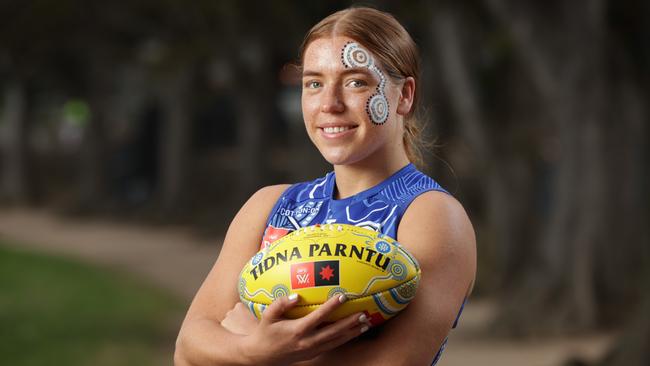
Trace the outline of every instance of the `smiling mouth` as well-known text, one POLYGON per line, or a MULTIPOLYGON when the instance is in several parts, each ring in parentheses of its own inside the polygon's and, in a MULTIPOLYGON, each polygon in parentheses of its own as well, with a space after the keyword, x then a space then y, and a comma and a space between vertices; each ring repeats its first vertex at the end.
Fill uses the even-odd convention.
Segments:
POLYGON ((351 129, 356 128, 356 126, 338 126, 334 127, 326 127, 322 128, 324 132, 329 134, 340 133, 347 131, 351 129))

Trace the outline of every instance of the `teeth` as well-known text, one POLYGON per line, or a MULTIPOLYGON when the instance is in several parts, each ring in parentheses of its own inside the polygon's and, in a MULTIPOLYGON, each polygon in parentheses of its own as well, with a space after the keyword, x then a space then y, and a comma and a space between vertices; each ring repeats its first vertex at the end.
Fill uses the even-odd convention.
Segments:
POLYGON ((346 126, 344 127, 326 127, 324 128, 324 132, 329 133, 338 133, 349 130, 351 128, 346 126))

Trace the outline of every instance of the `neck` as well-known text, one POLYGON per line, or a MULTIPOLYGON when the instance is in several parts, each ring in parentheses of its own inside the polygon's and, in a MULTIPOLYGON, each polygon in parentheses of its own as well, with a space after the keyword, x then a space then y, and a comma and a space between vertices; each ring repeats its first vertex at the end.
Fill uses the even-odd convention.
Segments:
POLYGON ((395 155, 391 158, 383 159, 369 159, 351 164, 341 165, 335 165, 334 169, 336 176, 336 186, 335 199, 343 199, 368 189, 380 183, 398 171, 409 163, 408 156, 404 153, 395 155))

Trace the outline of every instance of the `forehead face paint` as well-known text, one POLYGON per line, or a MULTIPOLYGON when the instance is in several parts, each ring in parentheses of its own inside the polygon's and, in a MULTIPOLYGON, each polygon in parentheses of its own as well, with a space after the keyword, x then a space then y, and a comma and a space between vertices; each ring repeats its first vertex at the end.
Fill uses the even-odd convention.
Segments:
POLYGON ((374 94, 370 96, 366 104, 366 111, 372 123, 379 125, 386 123, 389 113, 389 105, 385 93, 385 89, 386 79, 382 72, 375 64, 374 59, 367 50, 363 49, 355 42, 349 42, 343 47, 341 58, 343 65, 347 68, 366 68, 378 76, 380 81, 374 94))

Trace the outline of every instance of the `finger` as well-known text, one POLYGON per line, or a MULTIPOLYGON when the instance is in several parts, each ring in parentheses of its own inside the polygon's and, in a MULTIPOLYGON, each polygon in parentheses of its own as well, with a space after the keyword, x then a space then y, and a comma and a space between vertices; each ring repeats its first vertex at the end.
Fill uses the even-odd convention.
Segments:
POLYGON ((309 328, 314 328, 327 319, 328 316, 344 303, 347 301, 347 296, 343 294, 343 295, 333 297, 321 305, 315 310, 302 318, 303 325, 309 328))
POLYGON ((288 296, 284 296, 277 299, 263 312, 262 317, 262 321, 274 321, 279 319, 283 319, 283 314, 288 310, 295 306, 298 303, 299 295, 294 293, 288 296))
POLYGON ((356 313, 341 319, 315 332, 312 337, 315 345, 325 343, 337 338, 354 328, 358 328, 364 325, 369 326, 368 317, 362 313, 356 313))

